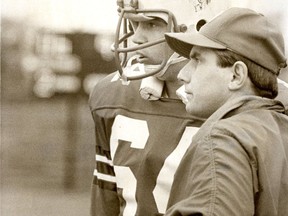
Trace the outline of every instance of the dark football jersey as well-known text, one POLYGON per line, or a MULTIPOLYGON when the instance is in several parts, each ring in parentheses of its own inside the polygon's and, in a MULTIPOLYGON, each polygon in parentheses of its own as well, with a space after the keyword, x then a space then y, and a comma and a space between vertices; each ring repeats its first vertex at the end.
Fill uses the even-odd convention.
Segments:
POLYGON ((118 73, 113 73, 97 84, 90 96, 89 102, 95 125, 96 141, 96 168, 94 172, 92 203, 91 210, 93 215, 105 215, 109 216, 118 215, 137 215, 142 216, 162 214, 165 212, 175 172, 183 156, 191 142, 193 136, 198 130, 202 122, 187 114, 185 107, 181 100, 165 98, 155 101, 148 101, 141 98, 139 94, 139 88, 142 81, 132 81, 127 85, 123 85, 121 80, 117 79, 118 73))

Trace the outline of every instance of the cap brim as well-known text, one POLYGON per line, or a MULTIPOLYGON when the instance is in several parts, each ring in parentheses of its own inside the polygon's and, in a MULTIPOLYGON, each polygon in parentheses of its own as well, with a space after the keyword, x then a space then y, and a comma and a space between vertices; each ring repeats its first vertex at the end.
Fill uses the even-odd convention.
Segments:
POLYGON ((218 49, 226 49, 226 47, 209 39, 203 35, 197 32, 193 33, 167 33, 165 34, 165 38, 170 48, 182 56, 189 58, 190 53, 192 48, 194 45, 204 47, 218 49))

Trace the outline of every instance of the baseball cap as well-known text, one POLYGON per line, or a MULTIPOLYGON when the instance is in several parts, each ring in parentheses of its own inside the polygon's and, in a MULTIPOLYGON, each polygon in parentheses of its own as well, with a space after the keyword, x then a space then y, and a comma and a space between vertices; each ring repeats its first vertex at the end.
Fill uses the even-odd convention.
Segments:
POLYGON ((264 16, 250 9, 233 7, 223 12, 207 23, 198 32, 180 33, 166 33, 165 37, 168 44, 174 51, 187 58, 188 58, 193 45, 210 48, 224 50, 226 49, 243 56, 273 72, 278 75, 281 68, 283 68, 287 66, 286 62, 284 41, 283 36, 276 26, 269 22, 269 20, 264 16))

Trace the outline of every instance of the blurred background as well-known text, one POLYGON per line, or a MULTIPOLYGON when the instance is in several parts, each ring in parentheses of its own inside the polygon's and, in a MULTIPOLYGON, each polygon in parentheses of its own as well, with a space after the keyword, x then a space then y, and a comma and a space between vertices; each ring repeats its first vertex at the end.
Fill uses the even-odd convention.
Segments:
MULTIPOLYGON (((31 216, 35 215, 52 216, 58 215, 65 216, 82 216, 89 215, 90 197, 90 186, 94 165, 94 127, 88 104, 88 96, 92 88, 103 76, 116 70, 113 55, 110 50, 117 21, 116 0, 1 0, 1 168, 0 179, 1 183, 0 206, 1 216, 31 216)), ((267 1, 254 0, 253 6, 269 13, 278 25, 282 28, 286 41, 288 41, 287 19, 288 15, 286 0, 267 1)), ((282 79, 288 81, 287 69, 281 75, 282 79)))
POLYGON ((90 187, 94 166, 94 126, 87 102, 91 89, 103 76, 116 70, 114 63, 113 54, 110 50, 117 21, 116 4, 114 0, 104 1, 85 0, 1 0, 1 173, 1 185, 0 216, 40 216, 56 215, 69 216, 89 215, 90 197, 90 187))

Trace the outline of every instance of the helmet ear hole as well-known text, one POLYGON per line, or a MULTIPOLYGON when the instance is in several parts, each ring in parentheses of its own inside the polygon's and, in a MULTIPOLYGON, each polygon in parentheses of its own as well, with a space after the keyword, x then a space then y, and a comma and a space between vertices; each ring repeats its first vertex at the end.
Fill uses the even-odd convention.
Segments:
POLYGON ((187 27, 185 24, 181 24, 179 27, 179 31, 182 32, 186 32, 188 28, 187 27))
POLYGON ((207 21, 203 19, 202 19, 198 21, 196 25, 196 30, 199 31, 203 25, 204 26, 207 22, 207 21))

